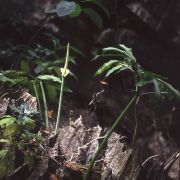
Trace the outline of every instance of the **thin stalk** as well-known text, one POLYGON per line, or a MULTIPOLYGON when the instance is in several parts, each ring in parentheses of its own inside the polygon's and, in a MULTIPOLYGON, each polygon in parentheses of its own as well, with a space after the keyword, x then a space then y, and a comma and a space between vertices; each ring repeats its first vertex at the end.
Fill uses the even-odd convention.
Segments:
POLYGON ((68 42, 67 49, 66 58, 64 67, 62 73, 61 86, 59 98, 59 104, 58 108, 57 117, 56 124, 55 133, 59 132, 58 131, 59 125, 60 127, 61 113, 62 106, 63 96, 64 88, 65 78, 67 74, 67 70, 69 61, 69 44, 68 42))
POLYGON ((120 122, 123 118, 124 116, 134 103, 137 97, 137 95, 135 95, 130 101, 125 108, 121 113, 112 126, 110 130, 109 130, 100 144, 97 150, 90 163, 87 170, 85 176, 84 174, 83 180, 88 180, 88 178, 90 174, 91 170, 94 165, 94 164, 97 159, 99 155, 103 149, 109 138, 115 129, 116 128, 117 128, 120 122))
POLYGON ((62 81, 61 84, 60 94, 59 101, 58 111, 56 123, 55 134, 57 133, 60 123, 61 114, 62 104, 63 97, 64 85, 64 81, 65 79, 63 75, 61 81, 62 81))
POLYGON ((38 93, 37 88, 35 83, 33 83, 33 86, 34 90, 37 100, 38 108, 39 106, 40 117, 42 120, 42 114, 40 101, 38 93))
POLYGON ((49 129, 49 124, 48 115, 48 111, 46 99, 45 94, 44 88, 42 82, 43 81, 40 81, 40 85, 43 99, 44 109, 45 120, 46 124, 46 128, 49 129))

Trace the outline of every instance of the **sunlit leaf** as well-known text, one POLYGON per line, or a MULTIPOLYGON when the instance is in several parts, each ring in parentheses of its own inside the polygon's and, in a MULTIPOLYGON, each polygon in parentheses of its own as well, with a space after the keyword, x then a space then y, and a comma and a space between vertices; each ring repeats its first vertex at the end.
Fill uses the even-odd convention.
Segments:
POLYGON ((128 57, 132 59, 130 60, 136 61, 135 57, 133 56, 132 49, 131 48, 127 48, 125 45, 119 44, 120 48, 123 49, 128 57))
POLYGON ((103 73, 103 72, 107 70, 113 65, 119 62, 119 60, 109 60, 108 62, 103 64, 96 72, 95 75, 99 75, 103 73))
POLYGON ((11 141, 7 139, 0 139, 0 143, 9 144, 10 144, 11 141))
POLYGON ((56 82, 61 83, 61 79, 60 78, 53 75, 40 75, 37 77, 39 80, 52 81, 56 82))
POLYGON ((11 116, 6 116, 1 119, 0 120, 0 126, 7 125, 11 124, 15 122, 16 118, 15 118, 11 116))
POLYGON ((109 72, 106 73, 106 77, 110 76, 111 75, 116 72, 118 72, 118 73, 125 70, 130 69, 131 69, 129 66, 124 63, 122 63, 118 64, 118 65, 114 67, 107 71, 109 72))
POLYGON ((102 51, 103 53, 107 53, 111 52, 123 54, 125 55, 125 51, 119 49, 114 47, 106 47, 108 48, 103 48, 102 51))

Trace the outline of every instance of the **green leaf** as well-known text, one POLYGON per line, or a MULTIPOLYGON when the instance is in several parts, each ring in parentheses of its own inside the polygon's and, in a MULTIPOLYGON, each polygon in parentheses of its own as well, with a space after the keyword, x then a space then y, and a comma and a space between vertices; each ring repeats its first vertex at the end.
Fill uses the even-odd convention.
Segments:
POLYGON ((97 12, 90 8, 83 8, 83 12, 88 15, 90 19, 94 22, 99 29, 102 29, 103 27, 103 21, 101 17, 97 12))
POLYGON ((106 77, 110 76, 111 75, 116 72, 118 72, 118 73, 125 70, 130 69, 131 69, 129 66, 124 63, 120 63, 120 64, 112 68, 107 72, 106 77))
POLYGON ((41 66, 46 68, 49 67, 59 66, 63 64, 64 62, 64 60, 62 59, 59 60, 51 61, 46 62, 41 64, 41 66))
POLYGON ((125 51, 119 49, 114 47, 106 47, 108 48, 103 48, 102 51, 103 53, 107 53, 112 52, 119 53, 123 55, 125 55, 125 51))
POLYGON ((40 81, 41 80, 45 81, 43 80, 48 81, 52 81, 56 82, 61 83, 61 79, 60 78, 53 75, 40 75, 37 77, 40 81))
POLYGON ((4 150, 0 150, 0 160, 6 159, 4 158, 7 156, 8 152, 8 150, 2 149, 4 150))
POLYGON ((166 89, 170 91, 177 99, 180 99, 180 92, 173 87, 173 86, 166 82, 161 79, 157 78, 156 80, 161 84, 166 87, 166 89))
POLYGON ((81 13, 81 6, 78 4, 76 4, 76 7, 74 11, 70 14, 68 15, 71 17, 76 17, 80 15, 81 13))
POLYGON ((99 75, 103 73, 103 72, 107 70, 113 65, 119 62, 119 60, 112 60, 108 61, 108 62, 103 64, 96 72, 95 75, 99 75))
POLYGON ((11 141, 7 139, 0 139, 0 143, 4 143, 9 145, 11 141))
POLYGON ((4 138, 5 137, 9 136, 13 136, 19 133, 19 125, 16 123, 12 123, 7 125, 6 126, 6 127, 3 133, 4 138))
POLYGON ((8 82, 14 84, 15 84, 15 81, 11 79, 6 77, 1 73, 0 74, 0 81, 4 82, 8 82))
POLYGON ((119 46, 124 52, 125 50, 126 55, 132 60, 136 62, 136 58, 133 56, 132 49, 131 48, 127 48, 125 45, 119 44, 119 46))
POLYGON ((11 116, 6 116, 1 119, 0 120, 0 126, 7 125, 9 125, 15 122, 16 118, 15 118, 11 116))
POLYGON ((29 131, 34 129, 35 127, 35 121, 32 119, 26 116, 23 117, 24 122, 23 122, 25 127, 26 127, 28 131, 29 129, 29 131))
POLYGON ((55 13, 56 12, 59 18, 60 17, 61 17, 69 15, 75 11, 76 7, 76 3, 73 1, 70 2, 66 1, 60 1, 56 7, 55 13))

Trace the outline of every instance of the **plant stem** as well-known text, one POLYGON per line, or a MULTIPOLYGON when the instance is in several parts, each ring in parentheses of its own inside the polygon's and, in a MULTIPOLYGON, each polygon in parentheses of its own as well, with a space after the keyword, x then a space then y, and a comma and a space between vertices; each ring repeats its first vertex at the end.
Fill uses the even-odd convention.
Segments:
POLYGON ((69 58, 69 44, 68 42, 67 49, 66 58, 64 67, 62 73, 61 86, 59 98, 59 103, 57 115, 56 126, 55 130, 55 134, 56 134, 60 125, 61 114, 62 104, 63 97, 64 87, 65 78, 67 74, 67 72, 66 74, 68 66, 69 58))
POLYGON ((40 117, 42 120, 42 114, 40 101, 37 89, 35 82, 34 81, 33 86, 37 100, 38 108, 39 106, 40 117))
POLYGON ((40 81, 40 85, 43 99, 44 109, 45 120, 46 124, 46 128, 49 129, 49 123, 48 116, 48 112, 46 100, 44 89, 42 82, 43 81, 40 81))
POLYGON ((111 128, 107 133, 105 136, 105 137, 100 144, 90 163, 87 170, 86 174, 84 175, 83 180, 88 180, 88 178, 90 174, 91 170, 94 165, 94 164, 97 159, 99 155, 103 149, 109 138, 115 129, 116 128, 117 128, 120 122, 124 116, 131 107, 135 101, 137 97, 137 95, 134 95, 133 97, 122 112, 121 113, 114 123, 111 128))
POLYGON ((62 104, 63 96, 64 84, 64 80, 65 80, 64 76, 62 76, 62 80, 61 84, 60 95, 59 102, 58 111, 56 123, 55 134, 57 133, 60 123, 61 114, 62 104))

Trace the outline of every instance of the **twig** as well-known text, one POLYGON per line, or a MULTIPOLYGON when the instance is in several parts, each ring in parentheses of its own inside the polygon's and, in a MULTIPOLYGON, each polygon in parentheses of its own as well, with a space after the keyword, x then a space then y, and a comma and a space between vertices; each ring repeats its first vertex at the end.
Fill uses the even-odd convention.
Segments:
POLYGON ((148 161, 156 157, 159 157, 159 153, 158 155, 155 155, 151 156, 144 161, 141 166, 143 167, 148 161))

